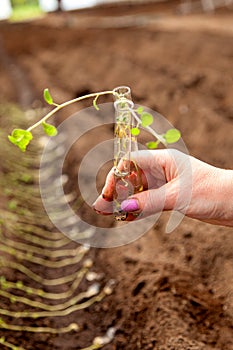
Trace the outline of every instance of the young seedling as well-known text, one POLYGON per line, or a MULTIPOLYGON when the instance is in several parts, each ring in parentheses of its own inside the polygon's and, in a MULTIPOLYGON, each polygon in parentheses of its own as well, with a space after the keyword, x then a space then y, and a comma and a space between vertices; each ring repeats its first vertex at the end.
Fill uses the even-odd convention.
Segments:
POLYGON ((118 135, 122 135, 125 138, 130 138, 129 129, 130 128, 132 136, 138 136, 140 132, 140 127, 147 129, 156 139, 156 141, 152 141, 147 144, 148 148, 156 148, 160 142, 166 146, 168 144, 177 142, 181 136, 179 131, 176 129, 171 129, 161 136, 150 127, 154 120, 152 114, 145 112, 143 107, 141 106, 136 109, 133 109, 133 105, 128 103, 130 99, 130 89, 127 87, 119 87, 110 91, 97 92, 89 94, 67 101, 61 104, 55 103, 48 89, 44 89, 44 98, 47 103, 55 108, 52 110, 37 122, 26 129, 14 129, 8 137, 9 141, 20 148, 24 152, 33 138, 32 130, 39 126, 41 126, 46 134, 53 137, 57 135, 57 130, 55 126, 47 123, 47 120, 57 113, 60 110, 72 104, 83 100, 92 98, 95 109, 99 110, 97 103, 98 97, 106 95, 113 95, 113 96, 117 102, 118 100, 123 108, 122 116, 121 114, 118 119, 116 117, 116 127, 119 131, 118 135), (137 122, 129 126, 128 122, 124 122, 127 118, 127 113, 132 115, 133 119, 137 122), (123 88, 126 92, 121 92, 123 88), (128 137, 125 137, 126 133, 128 137))
POLYGON ((60 104, 55 103, 48 89, 44 89, 44 98, 47 103, 55 108, 48 113, 40 120, 26 129, 14 129, 8 137, 10 141, 17 146, 24 152, 33 138, 32 131, 37 127, 41 126, 46 134, 53 137, 57 135, 57 130, 55 126, 47 123, 47 120, 59 111, 67 106, 85 99, 92 98, 94 107, 98 112, 99 108, 97 101, 100 96, 107 95, 112 95, 114 98, 115 118, 114 141, 114 161, 115 191, 113 196, 114 206, 114 212, 116 220, 121 221, 126 219, 127 214, 120 211, 120 205, 122 201, 132 194, 142 191, 143 189, 140 170, 135 162, 131 161, 131 152, 137 150, 137 137, 140 133, 141 128, 145 129, 154 136, 155 140, 148 142, 146 146, 150 149, 156 149, 160 143, 166 146, 179 140, 181 136, 179 130, 175 129, 170 129, 164 134, 157 133, 152 127, 154 120, 153 114, 149 113, 141 106, 135 109, 134 104, 131 99, 131 92, 129 87, 122 86, 110 91, 106 91, 93 93, 76 98, 60 104))
MULTIPOLYGON (((0 208, 0 244, 4 256, 0 257, 0 297, 5 300, 0 306, 0 330, 5 336, 1 336, 0 343, 4 348, 24 350, 21 346, 12 344, 11 342, 20 342, 17 337, 18 332, 35 333, 39 334, 44 333, 57 335, 69 332, 71 337, 77 337, 76 332, 83 332, 76 320, 78 316, 77 312, 103 300, 107 295, 111 294, 113 289, 112 280, 105 282, 99 280, 101 275, 91 270, 95 262, 87 255, 90 249, 88 245, 69 246, 70 240, 58 232, 53 232, 52 226, 45 213, 42 220, 38 215, 43 211, 42 204, 38 204, 39 191, 34 178, 30 181, 20 182, 25 169, 28 175, 39 162, 39 143, 35 142, 35 148, 18 162, 18 155, 14 152, 9 152, 10 144, 5 144, 0 151, 2 157, 4 169, 4 174, 0 174, 0 183, 5 190, 3 194, 12 204, 14 200, 18 204, 0 208), (19 210, 25 206, 30 199, 30 216, 24 216, 19 210), (56 327, 52 327, 54 317, 59 317, 56 327), (12 187, 12 179, 14 179, 14 191, 9 191, 12 187), (71 324, 67 318, 76 319, 71 324), (4 152, 8 157, 3 157, 4 152), (61 266, 61 271, 57 272, 61 266), (17 332, 14 337, 13 332, 17 332)), ((113 339, 114 332, 108 332, 104 336, 95 338, 89 348, 93 349, 102 347, 113 339)))
MULTIPOLYGON (((114 151, 114 180, 115 180, 113 197, 114 205, 114 213, 116 221, 124 221, 128 217, 128 213, 121 211, 121 202, 130 196, 143 190, 142 176, 142 172, 137 165, 131 158, 131 151, 138 151, 137 137, 140 133, 140 127, 147 129, 156 139, 156 141, 152 141, 147 144, 147 148, 156 148, 160 142, 166 145, 177 141, 180 137, 180 132, 175 129, 170 129, 165 135, 160 135, 153 130, 151 126, 154 120, 152 114, 145 112, 143 107, 141 106, 134 110, 134 104, 131 99, 131 93, 130 88, 123 86, 114 89, 115 99, 114 105, 115 109, 114 151)), ((137 215, 136 213, 131 215, 133 220, 137 215)))

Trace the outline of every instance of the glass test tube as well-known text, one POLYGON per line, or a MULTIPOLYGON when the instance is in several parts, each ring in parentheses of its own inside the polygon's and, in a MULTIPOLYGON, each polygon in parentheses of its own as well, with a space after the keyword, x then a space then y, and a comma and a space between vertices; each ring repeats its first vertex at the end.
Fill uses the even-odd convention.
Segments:
POLYGON ((127 213, 121 210, 121 202, 126 199, 131 195, 140 191, 143 189, 141 176, 141 172, 135 163, 131 161, 131 151, 135 151, 138 149, 136 137, 131 135, 131 129, 134 123, 134 117, 133 119, 130 111, 134 105, 131 98, 130 88, 124 86, 113 89, 116 93, 114 105, 115 109, 115 118, 114 141, 114 167, 115 187, 113 196, 114 204, 114 213, 116 221, 124 221, 127 217, 127 213))

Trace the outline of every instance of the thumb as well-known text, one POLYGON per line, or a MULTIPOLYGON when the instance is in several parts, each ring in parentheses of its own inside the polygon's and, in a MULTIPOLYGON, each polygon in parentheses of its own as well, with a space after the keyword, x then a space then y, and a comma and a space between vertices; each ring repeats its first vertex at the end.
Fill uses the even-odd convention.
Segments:
POLYGON ((141 213, 140 217, 146 217, 150 215, 158 213, 162 211, 168 210, 172 210, 174 207, 176 202, 177 196, 176 190, 174 184, 170 182, 156 189, 152 189, 138 193, 130 197, 126 200, 121 203, 121 209, 126 212, 135 212, 141 213))

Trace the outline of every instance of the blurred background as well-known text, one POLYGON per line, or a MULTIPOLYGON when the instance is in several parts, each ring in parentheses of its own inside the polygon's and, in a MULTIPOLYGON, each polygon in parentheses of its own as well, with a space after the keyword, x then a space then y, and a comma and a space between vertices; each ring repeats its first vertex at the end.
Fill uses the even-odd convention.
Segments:
MULTIPOLYGON (((6 135, 16 126, 27 126, 40 118, 46 112, 42 89, 49 88, 54 100, 59 103, 92 92, 112 89, 120 85, 127 85, 131 87, 134 102, 148 107, 161 113, 179 130, 191 154, 218 167, 232 168, 233 150, 233 73, 232 69, 233 53, 233 7, 232 0, 107 1, 75 0, 70 1, 0 0, 0 108, 1 154, 0 175, 1 183, 0 206, 2 233, 14 242, 24 242, 25 236, 15 236, 15 226, 20 221, 37 224, 27 229, 37 236, 38 225, 48 239, 54 230, 37 202, 32 204, 30 197, 22 202, 20 195, 38 187, 37 181, 26 181, 23 163, 26 156, 6 142, 6 135), (15 180, 20 165, 20 179, 15 180)), ((80 313, 75 312, 66 317, 49 317, 41 319, 24 319, 4 316, 4 310, 24 310, 25 306, 21 303, 12 303, 1 290, 0 314, 5 323, 0 323, 1 336, 14 345, 27 349, 81 349, 90 345, 95 336, 104 335, 109 326, 116 326, 117 332, 112 343, 103 348, 110 350, 117 349, 200 350, 233 350, 233 255, 232 251, 233 241, 232 229, 208 225, 186 218, 170 236, 163 234, 168 213, 164 213, 157 224, 143 237, 130 245, 109 250, 90 250, 95 262, 94 270, 105 275, 104 280, 115 279, 116 287, 112 295, 80 313), (48 326, 58 328, 77 321, 82 325, 82 332, 69 332, 65 335, 45 333, 31 333, 27 330, 12 329, 9 325, 48 326)), ((98 135, 81 142, 82 148, 73 147, 63 168, 68 178, 67 191, 76 191, 77 181, 77 170, 82 156, 88 148, 98 143, 98 135)), ((14 270, 12 265, 7 269, 1 265, 1 275, 12 283, 18 280, 29 286, 36 285, 28 277, 14 270)), ((46 278, 48 271, 51 278, 64 273, 59 269, 55 272, 42 266, 37 270, 32 261, 23 264, 46 278)), ((39 167, 39 160, 35 163, 35 155, 41 154, 32 147, 29 152, 31 164, 28 175, 39 167)), ((56 123, 60 122, 86 104, 82 104, 59 113, 56 123)), ((22 263, 22 255, 12 256, 6 247, 4 256, 22 263)), ((22 291, 10 289, 12 296, 25 296, 22 291)), ((55 291, 69 290, 69 283, 65 283, 55 291)), ((93 220, 100 223, 104 218, 94 216, 93 220)), ((73 272, 75 264, 63 271, 73 272)), ((0 243, 9 247, 5 237, 0 243)), ((102 133, 111 137, 111 129, 102 133)), ((89 207, 86 216, 94 215, 89 207)), ((100 189, 104 181, 103 176, 99 184, 100 189)), ((110 101, 103 98, 100 102, 110 101)), ((86 288, 86 281, 81 287, 86 288)))

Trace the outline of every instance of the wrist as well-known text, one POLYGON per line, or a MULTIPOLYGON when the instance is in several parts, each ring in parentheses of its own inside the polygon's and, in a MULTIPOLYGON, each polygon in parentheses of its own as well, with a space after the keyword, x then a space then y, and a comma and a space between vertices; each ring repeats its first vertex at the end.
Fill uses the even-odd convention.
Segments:
POLYGON ((233 170, 227 170, 215 167, 195 159, 193 159, 193 180, 192 197, 186 215, 193 218, 209 223, 233 227, 233 170))
POLYGON ((219 224, 220 224, 233 227, 233 170, 226 170, 220 169, 220 172, 218 182, 219 188, 218 190, 220 199, 218 203, 218 208, 219 218, 216 219, 219 220, 219 224))

